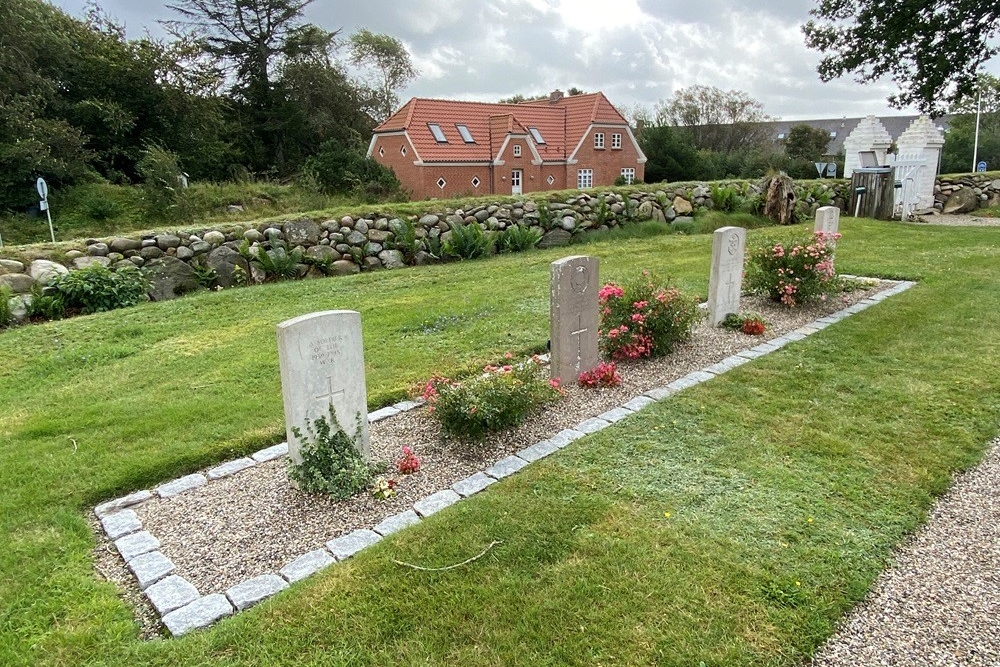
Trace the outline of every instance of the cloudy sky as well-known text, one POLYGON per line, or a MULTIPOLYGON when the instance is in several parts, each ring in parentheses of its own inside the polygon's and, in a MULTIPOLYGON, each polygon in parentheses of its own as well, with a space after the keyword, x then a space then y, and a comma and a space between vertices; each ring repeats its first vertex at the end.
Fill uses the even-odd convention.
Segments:
MULTIPOLYGON (((636 103, 651 108, 678 89, 697 84, 744 91, 763 103, 767 114, 787 120, 909 113, 913 110, 891 110, 884 100, 894 90, 890 83, 859 85, 849 78, 821 84, 815 69, 820 57, 805 47, 801 27, 814 0, 762 0, 756 3, 737 0, 423 0, 353 0, 349 2, 317 0, 306 9, 306 19, 329 30, 340 29, 345 36, 361 27, 395 36, 405 44, 421 74, 400 96, 404 101, 412 96, 491 101, 517 94, 534 95, 574 86, 589 92, 602 90, 623 112, 636 103)), ((140 36, 147 27, 155 36, 162 34, 155 21, 177 17, 160 1, 98 0, 107 13, 126 24, 130 36, 140 36)), ((73 15, 82 16, 85 0, 50 0, 73 15)))

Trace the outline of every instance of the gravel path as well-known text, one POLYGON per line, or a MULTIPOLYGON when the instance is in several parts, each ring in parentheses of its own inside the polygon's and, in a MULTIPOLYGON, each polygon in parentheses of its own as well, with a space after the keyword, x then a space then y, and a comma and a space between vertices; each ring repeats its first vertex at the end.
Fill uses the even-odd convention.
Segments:
POLYGON ((928 224, 950 226, 1000 226, 1000 218, 978 216, 974 214, 949 214, 945 215, 941 214, 935 215, 931 214, 918 217, 914 224, 928 224))
POLYGON ((980 465, 957 478, 953 488, 936 503, 927 522, 897 553, 892 567, 880 576, 867 599, 851 613, 838 632, 821 648, 812 664, 817 667, 876 666, 1000 666, 1000 439, 996 440, 980 465))

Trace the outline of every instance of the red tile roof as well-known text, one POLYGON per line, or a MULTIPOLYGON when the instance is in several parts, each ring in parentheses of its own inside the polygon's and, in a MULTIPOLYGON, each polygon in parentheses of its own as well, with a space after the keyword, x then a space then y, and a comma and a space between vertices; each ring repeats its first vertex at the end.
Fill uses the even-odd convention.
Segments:
POLYGON ((528 134, 530 128, 536 128, 545 144, 536 144, 536 148, 544 161, 564 161, 574 150, 591 123, 627 126, 627 122, 601 92, 590 94, 565 97, 555 101, 545 100, 519 104, 486 103, 420 98, 412 98, 387 120, 375 129, 376 134, 405 130, 422 160, 426 162, 447 161, 461 162, 470 161, 482 162, 490 160, 496 155, 508 134, 528 134), (447 139, 447 144, 436 141, 428 127, 429 122, 438 124, 447 139), (456 127, 457 123, 466 125, 475 141, 472 145, 465 143, 456 127))

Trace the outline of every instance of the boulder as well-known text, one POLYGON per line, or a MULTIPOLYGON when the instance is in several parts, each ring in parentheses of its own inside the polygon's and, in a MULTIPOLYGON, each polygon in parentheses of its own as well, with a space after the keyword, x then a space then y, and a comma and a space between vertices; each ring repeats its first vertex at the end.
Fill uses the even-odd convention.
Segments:
POLYGON ((333 262, 331 269, 333 275, 346 275, 355 274, 360 272, 360 267, 352 261, 344 259, 333 262))
POLYGON ((249 274, 249 266, 246 259, 236 251, 226 246, 220 246, 207 255, 205 259, 205 266, 215 272, 215 284, 224 288, 228 288, 236 284, 235 275, 236 266, 240 268, 245 274, 249 274))
POLYGON ((678 196, 672 200, 672 207, 677 215, 686 215, 693 212, 693 208, 692 203, 682 197, 678 196))
POLYGON ((157 259, 163 257, 166 253, 155 245, 142 248, 139 253, 140 257, 146 261, 157 259))
POLYGON ((87 247, 87 254, 91 256, 106 256, 110 253, 110 249, 107 244, 100 242, 92 244, 87 247))
POLYGON ((564 230, 568 231, 572 231, 576 226, 576 218, 572 215, 567 215, 562 217, 559 223, 559 227, 564 230))
POLYGON ((247 229, 243 234, 244 239, 251 243, 257 243, 263 240, 264 236, 261 232, 256 229, 247 229))
POLYGON ((23 273, 25 270, 25 266, 21 261, 6 259, 0 259, 0 275, 7 273, 23 273))
POLYGON ((381 230, 370 230, 367 235, 370 242, 385 244, 393 236, 392 232, 381 230))
POLYGON ((425 227, 429 227, 437 225, 441 219, 437 215, 429 214, 421 217, 419 220, 418 224, 425 227))
POLYGON ((216 230, 212 230, 205 233, 202 238, 202 241, 211 245, 216 246, 220 245, 226 241, 225 234, 216 230))
POLYGON ((389 269, 405 268, 406 264, 402 253, 397 250, 384 250, 378 254, 378 258, 384 268, 389 269))
POLYGON ((141 249, 142 243, 140 240, 136 239, 121 237, 113 237, 108 245, 111 252, 123 253, 130 251, 137 251, 141 249))
POLYGON ((36 281, 30 275, 19 273, 12 273, 0 276, 0 287, 7 286, 13 294, 25 294, 30 293, 36 281))
POLYGON ((369 257, 364 257, 364 266, 366 270, 377 270, 382 268, 381 263, 377 257, 369 257))
POLYGON ((354 230, 363 234, 367 234, 370 228, 369 221, 365 219, 357 219, 354 224, 354 230))
POLYGON ((181 244, 181 239, 177 235, 169 234, 162 234, 155 237, 157 247, 165 251, 171 248, 178 248, 181 244))
POLYGON ((365 244, 367 241, 367 236, 364 234, 355 230, 353 230, 347 235, 346 240, 348 244, 353 245, 359 246, 365 244))
POLYGON ((329 246, 319 245, 308 248, 305 252, 305 256, 322 263, 330 262, 331 263, 340 259, 341 255, 333 248, 329 246))
POLYGON ((24 323, 27 319, 27 309, 30 305, 33 297, 29 294, 22 294, 9 298, 8 305, 10 314, 14 321, 18 323, 24 323))
POLYGON ((430 253, 419 249, 414 255, 414 264, 418 266, 423 266, 435 263, 439 259, 430 253))
POLYGON ((79 257, 73 260, 73 268, 78 269, 85 269, 95 265, 100 265, 108 268, 112 263, 111 258, 97 256, 93 257, 85 256, 83 257, 79 257))
MULTIPOLYGON (((196 241, 191 243, 190 250, 192 254, 196 255, 203 254, 210 251, 213 245, 205 241, 196 241)), ((182 255, 181 248, 177 248, 178 256, 182 255)))
POLYGON ((573 235, 567 230, 557 228, 545 233, 537 245, 538 248, 545 248, 558 247, 568 245, 573 235))
POLYGON ((144 274, 150 281, 151 285, 148 293, 151 300, 156 301, 169 300, 201 288, 194 270, 190 265, 174 257, 162 257, 150 261, 143 270, 144 274))
POLYGON ((972 188, 963 188, 953 192, 946 201, 942 212, 946 214, 955 214, 968 213, 974 211, 979 205, 979 198, 972 188))
POLYGON ((637 211, 637 219, 641 221, 646 221, 653 218, 654 206, 652 201, 646 200, 639 204, 637 211))
POLYGON ((183 246, 179 246, 176 250, 175 256, 183 261, 189 260, 193 257, 195 253, 191 248, 183 246))
POLYGON ((37 259, 31 262, 29 269, 29 273, 31 278, 44 286, 50 283, 55 277, 69 273, 69 269, 61 264, 49 260, 37 259))
POLYGON ((286 222, 283 227, 283 231, 287 242, 291 245, 295 246, 300 245, 314 245, 318 243, 321 231, 320 226, 316 223, 307 219, 286 222))

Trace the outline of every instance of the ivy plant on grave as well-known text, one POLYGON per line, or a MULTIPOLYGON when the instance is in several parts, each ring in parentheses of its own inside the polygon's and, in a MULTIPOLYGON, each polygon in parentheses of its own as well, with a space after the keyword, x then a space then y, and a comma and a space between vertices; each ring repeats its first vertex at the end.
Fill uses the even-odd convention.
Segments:
MULTIPOLYGON (((348 435, 339 424, 332 404, 328 417, 320 417, 310 422, 306 421, 306 437, 298 427, 292 427, 292 433, 301 444, 300 453, 302 460, 301 464, 289 463, 289 475, 301 490, 311 493, 326 493, 338 499, 345 499, 368 487, 376 475, 382 471, 380 466, 366 463, 360 452, 355 439, 348 435)), ((354 432, 360 433, 361 414, 356 414, 358 426, 354 432)))

